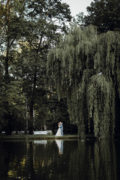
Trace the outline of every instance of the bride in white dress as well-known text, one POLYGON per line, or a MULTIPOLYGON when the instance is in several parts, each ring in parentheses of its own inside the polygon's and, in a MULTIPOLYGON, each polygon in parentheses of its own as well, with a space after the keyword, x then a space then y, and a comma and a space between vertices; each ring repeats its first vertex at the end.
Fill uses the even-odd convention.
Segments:
POLYGON ((57 132, 55 136, 63 136, 63 123, 61 122, 58 123, 58 128, 57 132))

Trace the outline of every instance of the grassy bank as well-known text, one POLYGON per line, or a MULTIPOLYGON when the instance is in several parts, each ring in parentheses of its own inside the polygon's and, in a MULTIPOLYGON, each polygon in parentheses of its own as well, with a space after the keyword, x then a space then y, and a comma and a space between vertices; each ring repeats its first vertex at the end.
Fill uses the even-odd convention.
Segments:
POLYGON ((0 140, 40 140, 47 139, 45 140, 58 139, 64 139, 62 140, 67 139, 76 139, 80 137, 77 135, 66 135, 62 136, 48 135, 25 135, 21 134, 23 135, 0 135, 0 140))

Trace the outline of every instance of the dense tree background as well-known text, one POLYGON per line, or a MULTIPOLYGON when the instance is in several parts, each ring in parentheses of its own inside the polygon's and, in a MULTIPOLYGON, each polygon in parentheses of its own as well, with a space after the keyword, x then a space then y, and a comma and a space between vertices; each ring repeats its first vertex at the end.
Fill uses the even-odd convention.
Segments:
POLYGON ((118 0, 94 0, 88 8, 88 15, 84 16, 84 14, 80 13, 72 19, 69 6, 60 0, 0 0, 0 131, 4 131, 10 135, 12 131, 25 130, 25 132, 33 133, 33 130, 49 128, 56 130, 58 121, 63 121, 66 132, 71 132, 68 130, 76 130, 76 124, 79 129, 80 136, 83 137, 87 134, 91 134, 97 136, 112 136, 120 132, 119 108, 120 104, 120 71, 119 41, 120 11, 119 13, 120 3, 118 0), (75 124, 70 126, 70 123, 75 124))
POLYGON ((39 129, 43 128, 46 124, 46 120, 51 123, 51 121, 57 122, 59 118, 55 119, 56 109, 52 108, 53 104, 59 103, 56 97, 57 97, 55 89, 51 89, 47 82, 46 67, 47 57, 47 53, 50 48, 56 45, 59 40, 60 36, 67 31, 67 27, 65 24, 71 20, 70 10, 68 5, 60 1, 62 0, 49 0, 41 1, 36 0, 32 1, 24 0, 19 1, 15 0, 8 1, 10 0, 3 1, 1 0, 0 11, 0 78, 0 131, 5 130, 9 135, 12 130, 19 130, 23 129, 27 131, 29 129, 30 133, 32 133, 35 127, 39 129))

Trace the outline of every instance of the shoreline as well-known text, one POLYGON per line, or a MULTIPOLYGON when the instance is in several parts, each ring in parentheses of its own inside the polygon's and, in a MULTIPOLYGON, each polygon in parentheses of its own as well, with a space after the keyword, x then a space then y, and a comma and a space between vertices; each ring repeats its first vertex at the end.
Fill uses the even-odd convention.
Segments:
POLYGON ((110 137, 106 138, 102 137, 104 138, 99 138, 89 135, 82 138, 78 135, 77 134, 71 135, 69 134, 61 136, 50 135, 46 135, 42 134, 44 135, 40 134, 42 135, 35 134, 37 135, 33 134, 35 135, 25 134, 23 134, 19 135, 21 134, 17 135, 19 134, 11 135, 4 135, 0 134, 0 141, 13 140, 20 140, 24 141, 35 140, 56 140, 56 139, 60 140, 58 139, 63 140, 75 140, 90 141, 94 141, 109 140, 118 140, 120 137, 112 137, 112 138, 110 137))
POLYGON ((79 139, 79 136, 77 135, 65 135, 61 136, 49 135, 25 135, 21 134, 23 135, 0 135, 0 141, 5 140, 48 140, 61 139, 65 140, 70 139, 79 139))

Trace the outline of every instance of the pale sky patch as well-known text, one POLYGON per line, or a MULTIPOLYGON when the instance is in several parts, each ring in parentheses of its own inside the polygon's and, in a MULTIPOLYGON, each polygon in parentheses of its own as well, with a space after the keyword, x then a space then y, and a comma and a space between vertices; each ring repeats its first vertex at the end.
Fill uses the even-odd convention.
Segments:
POLYGON ((94 0, 63 0, 61 1, 67 3, 70 7, 71 12, 72 16, 76 16, 76 14, 80 13, 78 12, 83 12, 86 16, 87 12, 86 7, 90 5, 90 3, 94 0))

